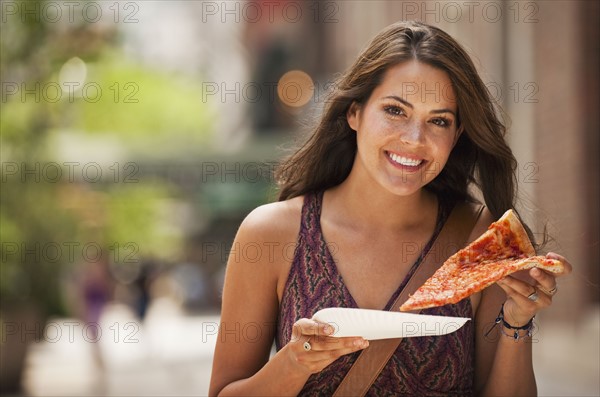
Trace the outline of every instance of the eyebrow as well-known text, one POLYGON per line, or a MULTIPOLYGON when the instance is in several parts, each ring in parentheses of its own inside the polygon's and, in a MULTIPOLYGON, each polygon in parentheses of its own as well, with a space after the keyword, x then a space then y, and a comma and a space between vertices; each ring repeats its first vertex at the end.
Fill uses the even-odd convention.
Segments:
MULTIPOLYGON (((392 96, 387 96, 382 99, 393 99, 399 102, 412 109, 415 107, 409 102, 404 99, 394 95, 390 95, 392 96)), ((444 109, 436 109, 431 111, 430 113, 438 114, 445 113, 450 113, 456 117, 456 116, 455 112, 450 109, 446 108, 442 108, 444 109)))

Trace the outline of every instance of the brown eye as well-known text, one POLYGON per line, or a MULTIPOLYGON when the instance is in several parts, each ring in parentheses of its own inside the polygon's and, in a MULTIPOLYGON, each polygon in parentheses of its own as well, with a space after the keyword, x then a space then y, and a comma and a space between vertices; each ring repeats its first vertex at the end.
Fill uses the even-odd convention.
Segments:
POLYGON ((437 126, 446 128, 450 126, 451 125, 451 121, 446 118, 440 117, 432 120, 432 123, 437 126))
POLYGON ((404 112, 400 107, 391 105, 389 106, 384 107, 384 111, 389 114, 395 116, 399 116, 403 114, 404 114, 404 112))

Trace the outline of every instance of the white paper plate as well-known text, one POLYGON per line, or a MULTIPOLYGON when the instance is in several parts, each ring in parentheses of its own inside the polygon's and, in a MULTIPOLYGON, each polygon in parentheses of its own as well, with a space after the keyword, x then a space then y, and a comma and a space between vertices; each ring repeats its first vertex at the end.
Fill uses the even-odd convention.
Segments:
POLYGON ((348 308, 327 308, 319 311, 313 315, 312 319, 316 321, 329 324, 334 327, 335 332, 332 336, 338 337, 357 336, 370 340, 405 337, 444 335, 454 332, 463 326, 470 318, 437 316, 375 310, 348 308))

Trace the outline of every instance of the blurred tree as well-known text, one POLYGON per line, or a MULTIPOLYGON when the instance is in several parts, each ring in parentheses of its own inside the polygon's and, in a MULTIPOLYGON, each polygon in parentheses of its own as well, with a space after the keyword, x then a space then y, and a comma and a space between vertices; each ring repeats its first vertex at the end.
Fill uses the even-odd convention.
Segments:
MULTIPOLYGON (((40 337, 45 319, 48 315, 61 313, 59 286, 60 267, 44 250, 48 243, 74 241, 75 221, 61 206, 57 194, 62 185, 39 180, 41 162, 48 157, 46 145, 47 131, 51 128, 50 103, 39 98, 39 86, 49 81, 55 68, 77 51, 78 40, 69 40, 82 33, 98 37, 97 45, 86 46, 86 54, 93 55, 98 53, 104 43, 111 40, 112 31, 95 31, 80 23, 65 32, 40 20, 39 15, 26 15, 22 12, 11 14, 3 12, 0 39, 0 72, 2 103, 2 114, 0 120, 0 154, 2 158, 2 188, 0 192, 0 237, 2 241, 1 281, 0 286, 2 333, 0 376, 2 390, 12 392, 19 389, 23 362, 28 342, 40 337), (16 95, 9 98, 9 94, 24 88, 35 92, 27 97, 16 95), (9 174, 16 169, 20 170, 10 179, 9 174), (26 169, 32 173, 23 174, 26 169)), ((41 7, 41 1, 23 1, 11 3, 21 11, 28 7, 41 7)))
MULTIPOLYGON (((126 59, 118 50, 119 36, 116 24, 89 23, 83 20, 51 22, 25 10, 40 10, 44 1, 14 2, 19 12, 3 15, 1 46, 2 116, 0 120, 0 149, 3 165, 0 220, 3 245, 1 294, 4 302, 27 299, 30 293, 33 301, 42 303, 47 314, 62 314, 58 295, 50 285, 59 273, 57 263, 47 262, 47 255, 26 255, 22 249, 49 242, 82 241, 88 219, 84 208, 106 205, 98 225, 94 225, 93 236, 107 242, 137 241, 143 248, 139 254, 172 253, 174 240, 165 239, 157 215, 172 189, 160 179, 138 180, 134 174, 128 181, 127 169, 124 164, 118 164, 121 174, 116 184, 88 184, 76 175, 75 180, 65 177, 69 174, 57 152, 63 142, 55 138, 65 132, 80 136, 97 136, 118 141, 120 150, 133 153, 168 152, 176 156, 181 147, 206 146, 210 143, 212 113, 203 99, 200 82, 144 67, 126 59), (76 83, 90 89, 73 89, 74 82, 65 88, 63 71, 76 58, 85 80, 76 83), (45 169, 48 164, 59 164, 63 177, 53 180, 53 172, 45 169), (98 201, 85 192, 90 190, 100 190, 106 199, 98 201), (52 90, 57 87, 64 90, 55 94, 52 90)), ((74 76, 67 71, 66 83, 74 76)))
POLYGON ((58 192, 63 188, 63 183, 53 183, 42 176, 42 169, 51 157, 47 145, 48 131, 53 127, 52 110, 53 103, 44 97, 42 87, 51 82, 57 67, 85 47, 86 56, 95 57, 115 38, 115 32, 110 29, 97 29, 81 23, 76 23, 67 30, 57 24, 48 23, 34 14, 25 15, 24 10, 40 9, 42 1, 14 2, 19 12, 13 14, 3 13, 2 33, 0 37, 2 97, 2 114, 0 120, 0 136, 2 163, 1 217, 2 255, 2 279, 1 286, 2 310, 17 302, 35 304, 43 316, 62 312, 58 290, 59 267, 44 249, 48 243, 74 241, 76 219, 61 205, 58 192), (83 45, 82 37, 94 37, 90 45, 83 45), (19 94, 11 95, 16 89, 19 94))
POLYGON ((116 268, 127 266, 145 256, 167 258, 177 252, 182 237, 164 216, 175 193, 172 186, 159 179, 145 181, 134 178, 127 183, 90 183, 79 176, 72 179, 60 146, 64 141, 55 139, 67 131, 67 136, 113 138, 123 152, 169 150, 174 153, 183 146, 207 144, 211 131, 211 113, 203 100, 199 82, 189 81, 127 61, 119 51, 119 24, 87 22, 77 12, 74 19, 51 20, 40 14, 45 1, 11 1, 11 13, 3 11, 0 40, 0 73, 2 104, 0 119, 0 155, 2 163, 2 188, 0 192, 0 217, 1 263, 0 276, 1 369, 2 390, 14 391, 19 387, 20 367, 27 340, 40 338, 47 316, 66 314, 61 291, 61 278, 66 270, 81 263, 80 247, 88 241, 97 244, 116 268), (74 82, 87 84, 82 89, 73 86, 74 82), (24 335, 22 330, 32 330, 36 332, 24 335))

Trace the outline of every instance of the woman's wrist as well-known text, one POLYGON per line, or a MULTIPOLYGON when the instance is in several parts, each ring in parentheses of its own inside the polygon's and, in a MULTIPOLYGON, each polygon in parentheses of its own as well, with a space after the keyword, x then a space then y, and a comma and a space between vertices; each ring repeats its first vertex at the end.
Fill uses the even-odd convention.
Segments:
POLYGON ((530 330, 516 330, 511 328, 507 328, 504 325, 500 327, 500 333, 504 336, 512 339, 516 342, 525 338, 529 338, 531 337, 533 332, 533 328, 530 330))
POLYGON ((295 356, 290 351, 290 345, 289 343, 283 347, 270 361, 275 361, 271 364, 275 364, 281 369, 282 373, 281 375, 293 383, 300 382, 303 384, 307 381, 311 374, 312 373, 307 372, 305 366, 299 365, 295 356), (279 358, 281 361, 277 362, 279 358))
POLYGON ((532 322, 535 318, 535 314, 524 314, 516 313, 512 305, 508 310, 504 311, 506 302, 502 304, 498 317, 502 317, 503 321, 509 325, 508 328, 521 328, 532 322))
POLYGON ((497 317, 495 321, 495 325, 501 324, 500 328, 500 332, 505 336, 510 337, 516 341, 523 338, 527 337, 531 337, 533 332, 534 327, 534 323, 535 315, 528 321, 524 323, 517 323, 513 321, 515 320, 506 319, 504 311, 504 304, 503 304, 497 317))

